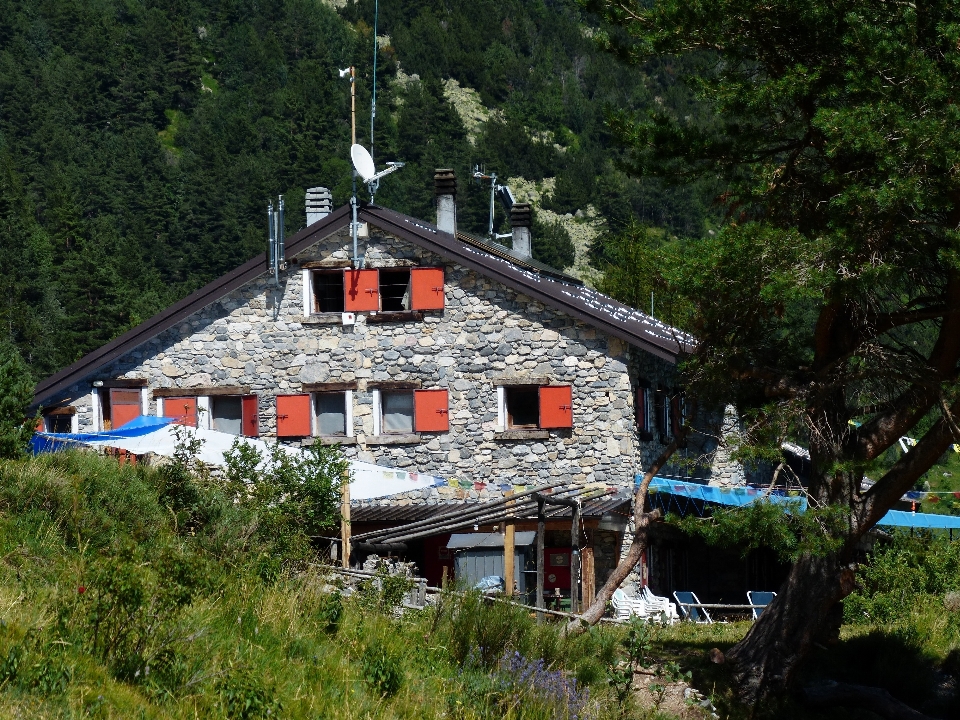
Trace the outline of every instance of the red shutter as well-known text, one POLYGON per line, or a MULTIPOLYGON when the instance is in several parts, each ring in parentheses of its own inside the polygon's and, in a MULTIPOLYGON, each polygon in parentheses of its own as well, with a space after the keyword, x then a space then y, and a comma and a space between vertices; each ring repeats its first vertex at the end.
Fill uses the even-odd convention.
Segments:
POLYGON ((414 395, 414 427, 417 432, 447 432, 449 428, 448 391, 441 389, 435 390, 415 390, 414 395))
POLYGON ((241 435, 249 437, 259 437, 258 408, 258 399, 257 395, 247 395, 241 397, 242 407, 242 416, 241 435))
POLYGON ((540 416, 539 428, 573 428, 572 407, 572 386, 545 386, 539 388, 540 416))
POLYGON ((311 435, 311 416, 310 397, 307 393, 302 395, 280 395, 276 396, 277 418, 277 437, 307 437, 311 435))
POLYGON ((197 401, 196 397, 172 397, 163 399, 164 417, 175 418, 175 424, 193 427, 197 427, 197 401))
POLYGON ((116 429, 136 418, 141 415, 141 399, 139 390, 115 389, 110 389, 110 415, 112 428, 116 429))
POLYGON ((645 387, 640 387, 637 389, 636 400, 636 417, 638 429, 642 433, 647 431, 647 417, 648 409, 646 403, 647 391, 645 387))
POLYGON ((376 311, 380 309, 379 286, 379 272, 375 269, 358 270, 354 269, 347 269, 344 274, 344 288, 345 294, 344 307, 345 311, 355 312, 360 311, 376 311))
POLYGON ((440 268, 413 268, 411 272, 412 300, 410 309, 417 310, 436 310, 444 308, 444 270, 440 268))

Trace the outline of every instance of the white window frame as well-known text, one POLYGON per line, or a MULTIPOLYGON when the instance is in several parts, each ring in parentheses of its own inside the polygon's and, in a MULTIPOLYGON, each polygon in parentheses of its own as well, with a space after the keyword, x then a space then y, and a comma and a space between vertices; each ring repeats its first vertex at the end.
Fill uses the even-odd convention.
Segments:
POLYGON ((210 396, 196 396, 197 416, 197 425, 198 429, 212 429, 211 414, 212 405, 210 396))
MULTIPOLYGON (((353 390, 336 390, 332 393, 344 393, 345 413, 345 434, 343 437, 355 437, 353 422, 353 390)), ((312 391, 310 395, 311 413, 312 417, 311 422, 312 435, 315 437, 340 437, 342 436, 321 436, 319 430, 319 419, 316 410, 316 395, 323 394, 330 394, 323 391, 312 391)), ((379 393, 375 389, 374 393, 379 393)))
POLYGON ((382 426, 382 406, 381 393, 380 389, 376 388, 372 390, 372 403, 373 425, 373 435, 377 436, 381 435, 382 426))
POLYGON ((164 405, 164 397, 157 397, 155 401, 156 403, 156 417, 163 417, 164 405))
POLYGON ((649 435, 654 435, 656 427, 655 408, 653 391, 650 386, 645 388, 641 388, 642 392, 644 426, 639 430, 649 435))
POLYGON ((141 415, 145 416, 148 415, 148 411, 149 397, 148 388, 145 386, 141 388, 141 415))
POLYGON ((93 388, 91 398, 91 407, 93 419, 94 432, 102 432, 103 428, 102 407, 102 399, 100 395, 100 388, 93 388))
POLYGON ((497 403, 498 423, 499 431, 503 431, 506 430, 507 420, 506 395, 506 388, 503 386, 497 386, 497 403))
POLYGON ((310 317, 313 313, 313 306, 312 271, 306 268, 302 270, 302 285, 303 313, 304 317, 310 317))

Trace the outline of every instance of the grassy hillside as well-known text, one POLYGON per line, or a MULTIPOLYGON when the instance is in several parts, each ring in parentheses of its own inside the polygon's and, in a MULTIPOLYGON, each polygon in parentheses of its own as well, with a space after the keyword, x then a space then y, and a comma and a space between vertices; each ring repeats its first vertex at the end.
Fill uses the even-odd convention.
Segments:
MULTIPOLYGON (((394 580, 341 593, 332 578, 307 562, 314 556, 295 542, 278 541, 276 518, 229 499, 229 487, 172 470, 133 468, 86 452, 0 463, 0 717, 21 718, 515 718, 654 718, 669 712, 689 720, 709 717, 709 712, 682 700, 680 676, 692 669, 692 684, 715 702, 719 716, 738 720, 748 713, 735 705, 726 668, 709 663, 710 648, 727 649, 745 633, 747 623, 648 629, 630 639, 626 628, 604 626, 565 640, 557 625, 538 626, 524 609, 485 604, 476 596, 447 594, 432 608, 398 615, 394 609, 405 587, 394 580), (635 689, 617 698, 630 646, 641 664, 635 689)), ((943 594, 956 589, 957 552, 954 547, 907 539, 883 552, 862 578, 864 590, 851 601, 841 644, 819 652, 809 670, 811 679, 828 677, 887 687, 897 696, 934 714, 950 711, 950 684, 959 674, 957 600, 943 594)), ((864 717, 841 709, 813 713, 787 699, 759 717, 835 719, 864 717)))

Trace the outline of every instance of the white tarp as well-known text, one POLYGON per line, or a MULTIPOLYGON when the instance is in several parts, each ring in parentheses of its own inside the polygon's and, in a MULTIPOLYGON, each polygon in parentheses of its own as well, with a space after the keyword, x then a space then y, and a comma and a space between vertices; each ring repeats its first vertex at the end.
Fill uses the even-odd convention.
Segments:
MULTIPOLYGON (((363 500, 380 498, 445 483, 441 478, 357 461, 350 461, 351 480, 350 485, 350 500, 363 500)), ((107 447, 123 449, 135 454, 153 453, 165 457, 172 457, 177 443, 173 425, 165 425, 147 433, 135 436, 112 435, 108 432, 83 436, 81 443, 96 447, 107 447)), ((197 455, 204 463, 223 466, 224 462, 224 453, 230 450, 236 440, 253 447, 266 457, 269 451, 268 443, 256 438, 240 437, 214 430, 176 426, 181 430, 203 441, 197 455)), ((287 452, 293 454, 303 454, 303 449, 280 445, 287 452)), ((59 439, 56 433, 37 433, 53 440, 59 439)))

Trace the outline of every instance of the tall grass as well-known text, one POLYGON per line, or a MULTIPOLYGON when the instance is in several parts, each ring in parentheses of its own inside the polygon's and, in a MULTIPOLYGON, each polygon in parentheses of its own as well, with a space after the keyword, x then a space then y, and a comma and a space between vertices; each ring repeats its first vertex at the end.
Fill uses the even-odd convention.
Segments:
POLYGON ((490 605, 474 594, 447 593, 430 609, 398 615, 372 586, 351 596, 338 590, 336 580, 320 569, 273 556, 267 559, 282 572, 261 573, 264 555, 277 549, 257 533, 257 513, 234 502, 212 482, 171 483, 170 475, 150 468, 124 466, 90 453, 66 453, 0 465, 0 717, 310 718, 601 718, 617 716, 607 690, 606 669, 616 658, 616 630, 599 629, 568 639, 553 625, 537 625, 526 610, 501 603, 490 605))

